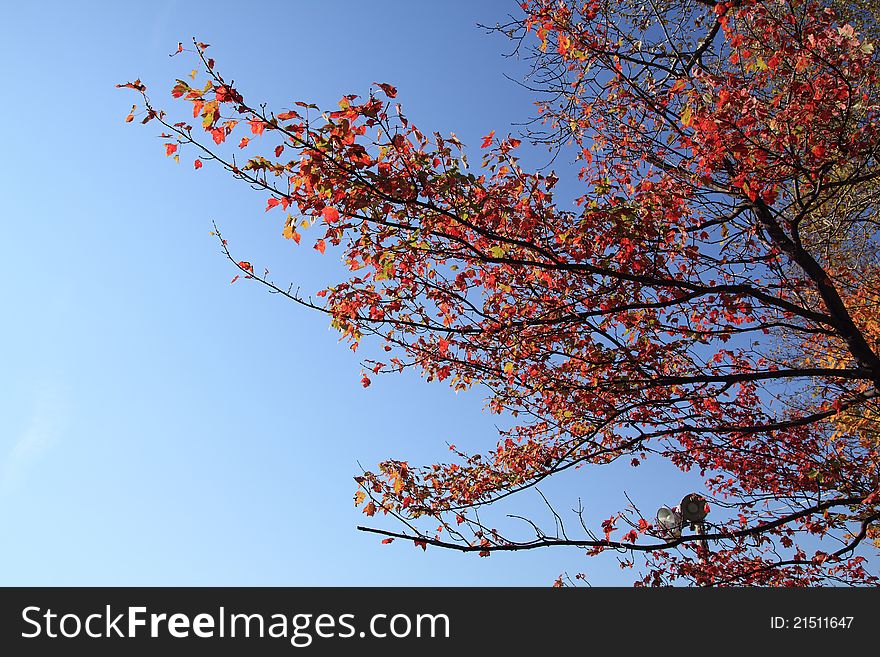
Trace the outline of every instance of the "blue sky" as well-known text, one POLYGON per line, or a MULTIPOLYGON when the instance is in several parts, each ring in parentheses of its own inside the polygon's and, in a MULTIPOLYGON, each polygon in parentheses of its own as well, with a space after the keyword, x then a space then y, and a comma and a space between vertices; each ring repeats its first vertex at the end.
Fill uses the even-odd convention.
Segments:
MULTIPOLYGON (((277 106, 299 98, 330 106, 345 93, 365 93, 373 81, 395 83, 408 116, 425 131, 455 132, 472 147, 493 128, 501 134, 532 114, 532 98, 501 75, 521 73, 521 65, 502 56, 510 45, 477 29, 475 22, 493 23, 515 8, 512 2, 327 2, 161 3, 19 3, 6 7, 2 29, 4 145, 0 200, 3 271, 0 283, 7 318, 0 327, 3 380, 0 398, 0 585, 548 585, 562 572, 587 572, 593 584, 627 584, 613 556, 587 560, 576 550, 479 557, 397 544, 386 546, 354 529, 364 518, 351 503, 358 460, 368 467, 389 456, 422 463, 447 457, 446 442, 482 450, 494 443, 496 418, 482 412, 482 393, 459 394, 411 376, 377 377, 369 389, 360 387, 360 362, 328 328, 328 321, 245 282, 229 285, 233 272, 208 233, 216 219, 237 256, 270 268, 274 278, 315 290, 339 278, 329 259, 280 238, 280 215, 263 213, 265 199, 207 166, 197 173, 186 156, 178 166, 165 156, 156 129, 122 122, 135 96, 113 85, 140 76, 157 103, 170 103, 167 90, 192 67, 167 53, 193 36, 210 44, 219 67, 249 97, 277 106)), ((623 489, 650 508, 678 502, 690 483, 647 465, 633 484, 620 482, 634 471, 615 467, 553 485, 568 504, 583 496, 590 518, 605 518, 624 506, 623 489)), ((541 509, 529 500, 525 509, 540 516, 541 509)))

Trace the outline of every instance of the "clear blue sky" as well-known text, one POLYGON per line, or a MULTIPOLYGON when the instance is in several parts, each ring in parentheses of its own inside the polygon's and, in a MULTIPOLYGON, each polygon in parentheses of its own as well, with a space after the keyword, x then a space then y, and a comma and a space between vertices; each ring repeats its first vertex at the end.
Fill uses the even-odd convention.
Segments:
MULTIPOLYGON (((265 199, 207 166, 195 173, 188 157, 178 166, 165 156, 155 128, 122 123, 135 96, 113 85, 139 76, 163 104, 172 83, 192 67, 167 53, 193 36, 211 44, 220 69, 250 97, 276 106, 301 97, 329 106, 345 93, 365 93, 374 80, 397 84, 407 115, 425 131, 454 131, 471 147, 493 128, 501 134, 531 114, 532 97, 502 77, 521 66, 501 56, 510 45, 475 28, 516 9, 513 2, 159 2, 148 3, 14 3, 4 8, 1 45, 4 135, 0 201, 2 265, 0 288, 6 319, 0 326, 2 389, 0 404, 0 585, 270 585, 549 584, 562 572, 586 571, 594 584, 629 583, 613 556, 587 560, 576 550, 479 557, 394 543, 388 547, 354 529, 364 518, 352 504, 357 460, 369 467, 387 456, 423 463, 447 457, 446 441, 483 450, 494 443, 496 417, 482 413, 482 393, 458 394, 410 376, 376 377, 370 389, 361 388, 359 358, 338 342, 327 321, 247 283, 228 284, 233 273, 208 234, 215 219, 239 256, 271 269, 275 278, 315 290, 339 278, 329 259, 280 238, 279 214, 263 214, 265 199)), ((647 465, 632 484, 621 480, 635 471, 618 467, 555 484, 559 500, 570 505, 583 496, 591 518, 605 518, 624 506, 623 489, 650 509, 679 500, 692 484, 647 465)), ((540 518, 541 510, 530 501, 526 510, 540 518)))

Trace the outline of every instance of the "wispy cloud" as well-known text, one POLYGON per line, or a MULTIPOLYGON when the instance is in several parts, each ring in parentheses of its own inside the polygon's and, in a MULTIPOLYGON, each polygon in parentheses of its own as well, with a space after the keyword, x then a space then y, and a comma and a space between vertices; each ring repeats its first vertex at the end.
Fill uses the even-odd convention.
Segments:
POLYGON ((0 490, 7 492, 19 484, 34 465, 58 440, 62 432, 66 410, 65 398, 56 387, 46 386, 35 395, 30 415, 24 428, 11 444, 0 463, 0 490))

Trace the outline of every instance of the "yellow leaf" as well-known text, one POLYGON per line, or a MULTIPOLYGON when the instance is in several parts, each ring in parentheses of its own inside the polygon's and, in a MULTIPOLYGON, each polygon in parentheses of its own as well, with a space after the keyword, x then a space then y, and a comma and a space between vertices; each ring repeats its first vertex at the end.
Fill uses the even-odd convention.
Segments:
POLYGON ((301 235, 291 226, 285 227, 284 237, 291 239, 297 244, 299 244, 301 240, 301 235))
POLYGON ((683 125, 688 126, 691 124, 692 116, 692 109, 690 106, 686 106, 681 116, 681 120, 683 125))
POLYGON ((366 496, 365 492, 360 490, 355 494, 355 498, 354 498, 356 506, 360 505, 365 500, 366 496))

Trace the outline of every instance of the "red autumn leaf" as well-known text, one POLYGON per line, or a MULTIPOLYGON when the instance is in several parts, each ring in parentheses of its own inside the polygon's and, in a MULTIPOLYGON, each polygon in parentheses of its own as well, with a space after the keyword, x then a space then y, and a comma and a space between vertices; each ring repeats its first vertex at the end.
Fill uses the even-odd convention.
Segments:
POLYGON ((339 220, 339 213, 337 209, 333 207, 325 207, 322 211, 323 219, 328 223, 333 223, 339 220))
POLYGON ((166 156, 170 156, 172 155, 177 151, 178 147, 176 144, 170 143, 166 143, 165 146, 166 156))
POLYGON ((235 282, 241 277, 238 275, 236 275, 231 279, 230 284, 236 283, 235 282))
POLYGON ((249 138, 245 137, 243 137, 238 145, 239 148, 245 148, 248 144, 249 142, 249 138))
POLYGON ((131 82, 116 84, 116 88, 130 88, 142 92, 146 91, 146 87, 142 84, 140 79, 138 79, 133 82, 131 82))
POLYGON ((366 376, 368 375, 364 374, 361 379, 361 383, 364 388, 369 387, 371 383, 371 380, 366 376))
POLYGON ((493 129, 488 135, 484 136, 481 145, 483 149, 487 148, 492 145, 494 138, 495 132, 493 129))
POLYGON ((225 85, 219 85, 214 89, 216 101, 221 102, 229 102, 235 99, 235 94, 229 86, 225 85))
POLYGON ((252 133, 258 135, 262 135, 266 126, 266 123, 259 119, 252 119, 248 121, 251 128, 252 133))
POLYGON ((314 248, 324 255, 326 247, 324 240, 320 239, 315 242, 314 248))
POLYGON ((247 261, 240 261, 238 264, 239 267, 253 274, 254 269, 251 263, 247 261))
POLYGON ((281 201, 273 197, 270 197, 267 202, 267 206, 265 211, 267 211, 279 205, 281 201))
POLYGON ((362 511, 365 515, 370 516, 376 515, 377 508, 373 501, 369 501, 364 507, 362 511))
POLYGON ((389 537, 384 539, 380 542, 383 544, 389 544, 393 542, 394 540, 394 538, 393 537, 389 537))
POLYGON ((275 152, 275 157, 280 157, 280 156, 284 150, 284 145, 280 145, 275 148, 274 154, 275 152))
POLYGON ((375 83, 385 94, 389 98, 395 98, 397 95, 397 91, 396 87, 386 83, 375 83))
POLYGON ((203 164, 201 160, 197 158, 194 162, 194 167, 195 169, 199 169, 202 168, 203 164))

